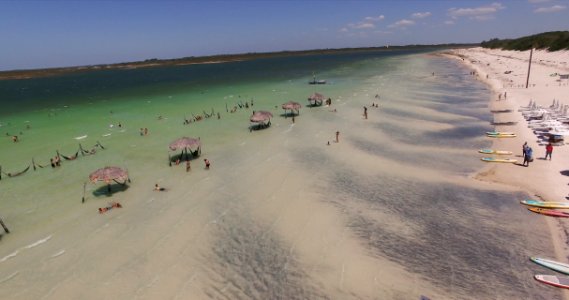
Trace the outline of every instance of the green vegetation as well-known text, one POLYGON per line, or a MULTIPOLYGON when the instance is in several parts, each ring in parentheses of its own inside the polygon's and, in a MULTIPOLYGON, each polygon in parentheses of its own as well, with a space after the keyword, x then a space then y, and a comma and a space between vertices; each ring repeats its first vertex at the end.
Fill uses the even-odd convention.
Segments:
POLYGON ((484 41, 481 43, 481 47, 495 49, 497 48, 505 50, 516 50, 521 51, 530 50, 531 48, 544 49, 550 51, 569 50, 569 31, 557 31, 553 32, 547 32, 515 39, 505 39, 501 40, 496 38, 488 41, 484 41))

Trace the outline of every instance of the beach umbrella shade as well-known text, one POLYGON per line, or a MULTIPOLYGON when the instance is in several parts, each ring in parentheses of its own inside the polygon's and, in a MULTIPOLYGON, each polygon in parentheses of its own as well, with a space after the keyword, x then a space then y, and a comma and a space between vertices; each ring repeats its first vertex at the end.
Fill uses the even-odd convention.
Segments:
POLYGON ((323 95, 319 93, 315 93, 311 95, 308 99, 308 100, 313 101, 323 101, 324 99, 324 95, 323 95))
POLYGON ((270 120, 273 116, 271 112, 265 111, 257 111, 251 116, 250 121, 253 122, 257 123, 264 122, 270 120))
POLYGON ((103 181, 109 185, 112 181, 121 181, 125 182, 129 179, 127 171, 122 169, 118 167, 105 167, 95 171, 89 175, 89 178, 92 183, 96 183, 98 181, 103 181))
POLYGON ((282 109, 287 110, 293 110, 297 111, 302 107, 300 103, 292 101, 289 101, 289 102, 282 104, 282 109))
POLYGON ((187 137, 183 137, 174 141, 169 144, 169 149, 173 151, 180 149, 184 149, 199 148, 201 145, 201 141, 198 139, 187 137))

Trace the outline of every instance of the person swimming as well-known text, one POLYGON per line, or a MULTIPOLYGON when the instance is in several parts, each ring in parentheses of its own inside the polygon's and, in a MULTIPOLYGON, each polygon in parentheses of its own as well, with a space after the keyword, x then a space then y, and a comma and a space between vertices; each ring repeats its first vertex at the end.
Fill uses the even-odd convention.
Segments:
POLYGON ((162 187, 161 187, 157 184, 155 184, 155 186, 154 190, 157 191, 166 191, 166 189, 162 187))

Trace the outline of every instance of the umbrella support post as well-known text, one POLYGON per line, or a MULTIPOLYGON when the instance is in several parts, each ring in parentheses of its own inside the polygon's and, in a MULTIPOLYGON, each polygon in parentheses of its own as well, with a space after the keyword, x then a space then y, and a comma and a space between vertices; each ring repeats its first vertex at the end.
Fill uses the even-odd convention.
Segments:
POLYGON ((85 201, 85 196, 86 184, 85 182, 83 188, 83 192, 82 203, 86 202, 85 201))
POLYGON ((6 233, 10 233, 9 229, 8 229, 0 217, 0 224, 3 228, 6 233))

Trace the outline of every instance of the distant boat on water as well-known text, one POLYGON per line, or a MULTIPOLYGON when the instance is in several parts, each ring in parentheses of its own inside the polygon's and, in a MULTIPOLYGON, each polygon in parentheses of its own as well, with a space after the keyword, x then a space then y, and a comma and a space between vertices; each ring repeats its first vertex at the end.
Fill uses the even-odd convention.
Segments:
POLYGON ((313 80, 308 82, 310 83, 309 84, 313 85, 316 84, 326 84, 326 80, 317 80, 315 75, 313 73, 313 80))

